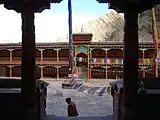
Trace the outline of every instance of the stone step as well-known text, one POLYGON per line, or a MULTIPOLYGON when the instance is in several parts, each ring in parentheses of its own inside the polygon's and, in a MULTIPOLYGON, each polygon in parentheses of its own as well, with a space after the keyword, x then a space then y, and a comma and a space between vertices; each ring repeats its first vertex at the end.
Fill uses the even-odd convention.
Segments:
POLYGON ((73 117, 59 116, 50 116, 48 115, 46 120, 113 120, 113 117, 111 115, 107 116, 83 116, 73 117))

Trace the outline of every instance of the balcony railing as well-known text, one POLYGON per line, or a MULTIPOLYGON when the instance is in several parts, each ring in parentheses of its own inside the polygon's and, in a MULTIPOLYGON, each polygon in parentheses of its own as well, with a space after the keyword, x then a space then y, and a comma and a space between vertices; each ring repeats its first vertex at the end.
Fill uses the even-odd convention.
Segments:
MULTIPOLYGON (((91 58, 91 64, 110 64, 108 65, 116 64, 114 65, 118 64, 122 65, 123 63, 123 59, 121 58, 122 59, 112 58, 107 58, 109 59, 103 58, 91 58)), ((153 64, 154 62, 153 58, 144 58, 146 59, 139 58, 139 61, 138 61, 140 65, 145 64, 153 64)))
MULTIPOLYGON (((36 64, 40 65, 40 64, 44 65, 49 64, 68 64, 68 61, 43 61, 41 64, 41 61, 36 61, 36 64)), ((0 61, 0 65, 20 65, 21 63, 20 59, 19 61, 0 61)))
POLYGON ((55 57, 43 57, 43 61, 57 61, 57 58, 55 57))
MULTIPOLYGON (((123 59, 121 58, 122 59, 114 58, 107 58, 109 59, 101 58, 90 58, 90 63, 93 64, 103 64, 114 65, 118 64, 116 65, 122 65, 123 63, 123 59)), ((41 60, 40 56, 39 58, 38 56, 36 59, 36 64, 62 64, 68 64, 68 57, 59 57, 59 61, 58 62, 56 57, 45 57, 43 58, 43 62, 41 63, 40 59, 41 60)), ((9 57, 0 57, 0 64, 4 64, 2 65, 9 64, 21 64, 21 57, 13 57, 11 62, 9 57)), ((146 59, 139 58, 139 65, 144 65, 142 64, 146 65, 149 64, 153 64, 154 62, 153 58, 144 58, 146 59)))
POLYGON ((68 61, 68 57, 59 57, 59 61, 68 61))
POLYGON ((11 59, 8 57, 0 57, 0 61, 9 61, 11 59))
MULTIPOLYGON (((43 57, 43 61, 57 61, 57 57, 43 57)), ((8 57, 0 57, 0 62, 3 61, 8 61, 11 59, 8 57)), ((68 57, 59 57, 59 61, 68 61, 68 57)), ((20 61, 21 59, 21 57, 12 57, 12 61, 20 61)), ((36 57, 36 61, 41 61, 41 57, 36 57)))

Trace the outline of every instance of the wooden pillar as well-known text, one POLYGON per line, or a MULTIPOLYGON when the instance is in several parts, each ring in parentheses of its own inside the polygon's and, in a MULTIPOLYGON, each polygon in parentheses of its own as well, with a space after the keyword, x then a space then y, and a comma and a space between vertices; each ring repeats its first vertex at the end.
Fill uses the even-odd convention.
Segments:
MULTIPOLYGON (((10 65, 12 61, 12 49, 10 49, 10 65)), ((11 65, 9 66, 10 70, 10 77, 12 77, 12 66, 11 65)))
POLYGON ((41 68, 40 66, 41 72, 41 78, 43 78, 43 49, 40 50, 41 54, 41 68))
POLYGON ((74 48, 74 65, 76 68, 76 45, 74 48))
POLYGON ((136 111, 137 96, 138 84, 138 47, 138 12, 137 12, 134 10, 129 10, 131 11, 126 11, 124 14, 125 21, 124 32, 124 37, 123 46, 124 50, 123 65, 124 78, 123 82, 124 86, 124 113, 123 120, 134 120, 135 115, 136 111))
POLYGON ((145 72, 147 71, 143 70, 143 78, 145 78, 145 72))
POLYGON ((41 67, 43 63, 43 49, 40 50, 41 54, 41 67))
POLYGON ((55 50, 57 51, 57 62, 59 62, 59 49, 55 50))
POLYGON ((107 71, 108 73, 107 68, 108 68, 107 61, 107 55, 108 49, 104 50, 106 51, 106 55, 105 59, 106 63, 106 79, 108 79, 108 76, 107 71))
POLYGON ((12 77, 12 66, 11 65, 9 66, 10 72, 10 77, 12 77))
POLYGON ((57 80, 59 80, 59 67, 57 67, 57 80))
MULTIPOLYGON (((145 51, 146 50, 142 49, 143 54, 142 59, 143 59, 143 63, 144 65, 145 54, 144 56, 145 51)), ((145 70, 142 71, 143 75, 143 78, 145 78, 145 70)))
POLYGON ((87 77, 88 75, 87 79, 90 80, 90 55, 89 57, 90 53, 90 47, 88 45, 88 59, 87 57, 88 65, 88 74, 87 77))
POLYGON ((22 22, 22 73, 21 75, 22 79, 22 83, 21 88, 22 96, 24 104, 24 106, 26 109, 26 117, 28 116, 29 118, 25 118, 32 120, 35 116, 32 114, 35 113, 35 97, 36 79, 36 75, 35 70, 36 72, 35 52, 36 51, 35 44, 35 32, 34 17, 34 13, 30 8, 29 10, 29 6, 28 5, 26 9, 25 7, 21 14, 22 22))
POLYGON ((41 68, 41 78, 43 78, 43 66, 39 67, 41 68))
POLYGON ((92 77, 92 74, 91 76, 92 72, 91 62, 92 56, 92 49, 90 47, 89 55, 90 61, 89 59, 90 63, 90 69, 89 78, 91 81, 92 77))

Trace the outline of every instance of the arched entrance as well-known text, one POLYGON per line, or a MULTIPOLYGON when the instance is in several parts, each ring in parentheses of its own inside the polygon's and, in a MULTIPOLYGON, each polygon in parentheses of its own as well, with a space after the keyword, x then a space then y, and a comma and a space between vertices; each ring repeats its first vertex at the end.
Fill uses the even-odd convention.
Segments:
POLYGON ((53 78, 57 78, 57 68, 56 68, 52 66, 48 66, 44 67, 43 71, 44 69, 44 74, 43 75, 44 77, 53 78))
POLYGON ((138 52, 138 54, 139 58, 143 58, 143 51, 139 49, 138 52))
POLYGON ((59 78, 63 78, 67 79, 68 78, 68 74, 69 68, 68 66, 63 66, 65 67, 60 67, 59 70, 59 78))
POLYGON ((3 77, 9 77, 10 75, 10 70, 8 66, 0 66, 0 76, 3 77))
POLYGON ((36 50, 36 54, 35 52, 36 60, 36 61, 40 61, 41 59, 41 51, 37 49, 36 50))
POLYGON ((41 68, 37 66, 36 67, 36 78, 40 78, 41 76, 41 68))
POLYGON ((91 78, 94 79, 106 79, 106 69, 102 67, 93 67, 91 71, 91 78))
POLYGON ((112 60, 112 58, 121 59, 123 58, 123 50, 119 49, 111 49, 107 51, 107 58, 111 58, 112 60))
POLYGON ((120 76, 122 76, 123 70, 123 68, 119 67, 111 67, 107 69, 107 78, 110 79, 116 79, 120 76))
POLYGON ((87 68, 88 64, 88 56, 84 53, 79 53, 78 55, 77 53, 76 60, 76 66, 78 67, 82 67, 87 68))
POLYGON ((147 58, 153 58, 154 56, 154 50, 153 49, 149 49, 144 52, 144 57, 147 58))
POLYGON ((142 69, 140 67, 138 68, 139 78, 143 78, 144 77, 143 73, 144 74, 142 69))
POLYGON ((68 56, 69 50, 67 49, 61 49, 61 51, 60 49, 58 53, 59 59, 59 61, 68 61, 68 56))
POLYGON ((146 77, 151 77, 155 76, 154 73, 154 68, 152 67, 150 67, 145 70, 146 72, 145 73, 146 77))
POLYGON ((79 73, 78 77, 79 79, 83 79, 87 80, 88 76, 88 58, 87 54, 83 53, 79 53, 78 55, 77 53, 76 60, 76 66, 77 66, 79 70, 78 69, 79 73))
POLYGON ((10 59, 10 51, 8 50, 0 50, 0 60, 9 61, 10 59))
POLYGON ((57 51, 52 49, 45 49, 43 52, 43 60, 46 61, 56 61, 57 59, 57 51))
POLYGON ((106 58, 106 51, 102 49, 93 49, 91 53, 92 53, 92 58, 106 58))
POLYGON ((16 49, 12 51, 12 60, 14 61, 21 60, 22 54, 22 53, 21 49, 16 49))
POLYGON ((21 77, 21 66, 14 66, 12 69, 12 76, 15 77, 21 77))

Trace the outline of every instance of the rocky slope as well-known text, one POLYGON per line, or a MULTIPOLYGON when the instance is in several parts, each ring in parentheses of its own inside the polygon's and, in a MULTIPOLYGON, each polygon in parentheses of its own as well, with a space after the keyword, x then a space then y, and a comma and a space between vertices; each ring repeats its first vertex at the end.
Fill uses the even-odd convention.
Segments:
MULTIPOLYGON (((119 14, 114 11, 104 15, 93 21, 91 21, 85 24, 78 26, 75 28, 73 28, 73 32, 76 33, 92 33, 93 35, 93 42, 107 42, 122 41, 123 39, 123 34, 124 20, 123 15, 119 14)), ((139 15, 139 41, 143 42, 148 41, 152 41, 152 25, 151 27, 152 20, 152 16, 151 9, 140 14, 139 15)), ((156 7, 156 14, 157 22, 158 36, 160 36, 160 5, 156 7)), ((60 37, 59 41, 60 40, 64 39, 63 40, 67 41, 67 35, 60 37)))

